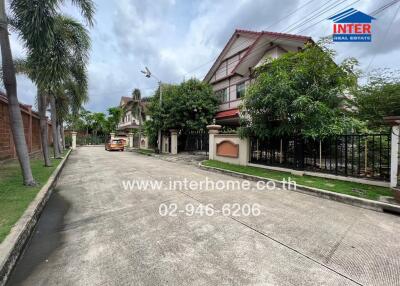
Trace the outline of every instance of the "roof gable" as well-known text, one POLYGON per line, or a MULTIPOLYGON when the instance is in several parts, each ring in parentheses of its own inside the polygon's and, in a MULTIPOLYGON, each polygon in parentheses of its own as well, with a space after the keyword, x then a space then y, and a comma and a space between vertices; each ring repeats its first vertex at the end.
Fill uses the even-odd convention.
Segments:
MULTIPOLYGON (((235 74, 238 68, 246 62, 246 65, 256 65, 265 53, 268 48, 266 41, 278 43, 282 41, 286 41, 297 44, 301 43, 301 45, 307 42, 313 40, 309 37, 289 34, 270 32, 266 31, 258 32, 243 30, 236 30, 223 50, 205 77, 203 81, 210 82, 214 75, 218 70, 224 60, 229 55, 232 48, 235 48, 235 39, 243 35, 250 37, 251 36, 253 40, 248 44, 246 48, 242 50, 244 53, 229 72, 225 78, 226 78, 235 74)), ((238 51, 237 47, 235 50, 238 51)))
POLYGON ((229 40, 216 60, 206 75, 203 81, 209 82, 223 61, 236 53, 247 49, 257 39, 260 34, 259 32, 248 31, 242 30, 235 30, 235 31, 229 40))

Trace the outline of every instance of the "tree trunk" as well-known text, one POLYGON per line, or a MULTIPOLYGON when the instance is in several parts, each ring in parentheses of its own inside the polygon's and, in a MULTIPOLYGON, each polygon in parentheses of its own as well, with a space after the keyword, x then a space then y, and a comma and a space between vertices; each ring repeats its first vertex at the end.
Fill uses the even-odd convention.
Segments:
POLYGON ((60 124, 60 131, 61 135, 62 147, 65 151, 66 148, 65 141, 65 137, 63 123, 62 121, 60 124))
POLYGON ((17 86, 14 66, 12 56, 7 25, 7 19, 5 13, 5 0, 0 0, 0 39, 2 62, 3 76, 3 80, 8 100, 9 118, 10 126, 16 151, 23 176, 23 182, 25 185, 32 186, 37 185, 33 177, 31 168, 29 155, 25 137, 21 112, 17 95, 17 86))
POLYGON ((52 128, 53 144, 54 158, 60 159, 61 157, 60 151, 59 148, 59 138, 57 130, 57 121, 56 108, 56 104, 54 95, 50 95, 50 100, 51 118, 52 128))
POLYGON ((57 125, 57 133, 59 137, 58 140, 59 138, 58 143, 58 147, 60 151, 61 155, 62 154, 64 150, 63 149, 62 141, 61 126, 60 122, 58 122, 57 125))
POLYGON ((46 114, 47 102, 46 95, 42 92, 38 92, 37 98, 38 102, 39 115, 40 119, 40 128, 41 144, 44 161, 44 165, 47 167, 51 167, 51 163, 49 155, 48 134, 48 126, 46 114))

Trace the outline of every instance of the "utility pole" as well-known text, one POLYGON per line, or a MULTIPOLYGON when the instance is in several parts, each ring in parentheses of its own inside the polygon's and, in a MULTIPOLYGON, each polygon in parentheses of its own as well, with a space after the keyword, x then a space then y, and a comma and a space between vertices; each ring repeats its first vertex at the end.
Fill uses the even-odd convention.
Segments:
MULTIPOLYGON (((144 68, 146 69, 141 71, 145 76, 147 78, 151 78, 151 77, 157 80, 159 85, 160 100, 159 98, 160 109, 162 106, 162 83, 160 79, 159 79, 153 74, 150 71, 147 67, 144 68)), ((161 153, 162 147, 162 141, 161 128, 159 128, 158 133, 158 137, 157 148, 156 153, 161 153)))

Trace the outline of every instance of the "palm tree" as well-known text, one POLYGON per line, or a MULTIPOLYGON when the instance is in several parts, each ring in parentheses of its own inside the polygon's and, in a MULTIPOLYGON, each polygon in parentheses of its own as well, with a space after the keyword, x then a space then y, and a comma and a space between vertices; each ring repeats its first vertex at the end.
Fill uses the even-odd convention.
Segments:
MULTIPOLYGON (((14 27, 24 42, 27 49, 28 59, 29 59, 32 78, 39 90, 38 94, 42 98, 38 98, 38 102, 43 105, 50 101, 52 113, 53 138, 55 154, 55 157, 60 157, 58 146, 59 138, 57 130, 57 119, 55 99, 54 97, 56 92, 70 74, 71 56, 74 56, 73 52, 77 52, 77 60, 85 60, 84 65, 86 64, 88 46, 90 46, 90 41, 86 30, 78 23, 71 18, 65 17, 59 15, 59 7, 66 1, 60 0, 44 0, 38 1, 12 0, 10 4, 11 18, 14 27), (78 53, 86 49, 86 53, 78 53), (80 47, 76 48, 80 43, 80 47), (75 48, 71 49, 75 44, 75 48)), ((93 0, 71 0, 71 3, 79 8, 82 15, 90 26, 93 25, 94 5, 93 0)), ((39 106, 39 110, 46 110, 46 106, 39 106)), ((41 130, 41 134, 45 134, 46 130, 41 130)), ((42 140, 42 145, 47 143, 42 140)), ((41 129, 45 127, 41 124, 41 129)))
POLYGON ((17 95, 17 85, 13 61, 8 32, 8 20, 5 11, 5 0, 0 0, 0 40, 2 61, 3 81, 5 87, 8 100, 8 104, 10 124, 17 156, 21 167, 23 178, 23 182, 25 185, 32 186, 37 185, 33 177, 30 162, 28 150, 26 143, 22 118, 21 112, 17 95))
MULTIPOLYGON (((51 163, 49 155, 48 140, 48 125, 46 113, 48 104, 48 96, 44 87, 38 85, 37 90, 37 94, 36 99, 40 121, 40 133, 42 152, 44 160, 44 166, 51 166, 51 163)), ((24 74, 29 77, 34 82, 34 76, 32 66, 33 64, 28 57, 28 59, 18 59, 14 60, 14 64, 16 73, 24 74)))
POLYGON ((133 116, 135 116, 139 121, 139 140, 140 140, 142 128, 142 124, 143 118, 142 119, 143 113, 143 108, 141 100, 141 93, 140 89, 136 88, 135 88, 132 93, 132 106, 131 108, 133 116))
MULTIPOLYGON (((61 121, 57 119, 57 96, 62 95, 66 88, 69 88, 69 93, 73 106, 73 110, 78 110, 82 103, 87 100, 87 76, 86 65, 88 58, 88 51, 90 47, 90 39, 87 31, 82 25, 71 18, 59 15, 54 18, 54 35, 53 44, 48 46, 45 53, 47 55, 54 55, 46 60, 48 66, 56 66, 55 71, 51 77, 46 76, 44 80, 36 75, 41 74, 41 68, 38 61, 33 57, 33 53, 28 54, 28 59, 26 60, 25 67, 20 69, 26 72, 33 81, 37 84, 39 92, 38 95, 39 109, 43 123, 46 121, 46 111, 47 103, 50 103, 52 127, 54 158, 61 157, 60 138, 61 121), (64 68, 58 68, 61 64, 64 68)), ((45 160, 45 166, 49 165, 47 141, 42 140, 45 160)), ((47 133, 47 123, 41 126, 41 133, 43 138, 47 133)), ((20 66, 25 66, 21 60, 20 66)))

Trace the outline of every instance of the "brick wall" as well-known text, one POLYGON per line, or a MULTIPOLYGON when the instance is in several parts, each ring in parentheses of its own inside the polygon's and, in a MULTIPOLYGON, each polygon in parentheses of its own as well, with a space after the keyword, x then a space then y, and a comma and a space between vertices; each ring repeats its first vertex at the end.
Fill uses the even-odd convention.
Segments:
MULTIPOLYGON (((0 161, 2 160, 16 158, 16 154, 11 131, 9 123, 8 102, 6 97, 4 94, 0 94, 0 161)), ((31 154, 41 151, 40 126, 40 122, 39 117, 37 113, 33 111, 31 106, 27 105, 20 104, 21 112, 23 121, 25 136, 27 144, 28 150, 31 154)), ((49 145, 52 141, 51 130, 51 125, 49 122, 49 139, 49 145)))

